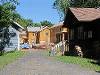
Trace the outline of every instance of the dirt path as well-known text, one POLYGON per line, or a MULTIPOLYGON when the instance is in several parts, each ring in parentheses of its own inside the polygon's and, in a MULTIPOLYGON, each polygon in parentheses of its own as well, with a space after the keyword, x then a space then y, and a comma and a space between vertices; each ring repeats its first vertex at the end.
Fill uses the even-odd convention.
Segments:
POLYGON ((53 60, 52 59, 42 55, 43 51, 34 51, 32 52, 31 52, 27 55, 22 58, 20 58, 14 62, 8 65, 3 69, 0 71, 0 75, 100 75, 100 73, 96 73, 96 72, 80 68, 78 65, 68 64, 64 64, 64 63, 53 60))

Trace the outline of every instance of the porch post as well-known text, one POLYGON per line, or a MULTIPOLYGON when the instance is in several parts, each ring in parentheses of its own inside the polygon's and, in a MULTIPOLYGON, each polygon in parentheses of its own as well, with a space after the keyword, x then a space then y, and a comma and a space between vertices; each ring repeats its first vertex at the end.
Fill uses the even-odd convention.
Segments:
POLYGON ((67 51, 69 51, 69 37, 70 39, 69 34, 69 29, 67 29, 68 31, 68 35, 67 46, 67 51))
POLYGON ((66 27, 62 27, 62 55, 64 55, 65 49, 65 43, 66 45, 65 40, 65 33, 67 33, 67 28, 66 27))
POLYGON ((62 55, 64 55, 65 49, 64 39, 66 38, 64 38, 65 36, 63 31, 62 36, 62 44, 63 50, 62 51, 62 55))
POLYGON ((35 45, 37 42, 37 32, 35 32, 35 45))

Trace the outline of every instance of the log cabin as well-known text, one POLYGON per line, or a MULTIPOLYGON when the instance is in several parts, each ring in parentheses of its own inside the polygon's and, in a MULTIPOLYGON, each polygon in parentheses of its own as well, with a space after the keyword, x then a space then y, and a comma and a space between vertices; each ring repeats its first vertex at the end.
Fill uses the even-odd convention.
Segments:
POLYGON ((64 22, 64 26, 68 28, 68 43, 67 43, 69 46, 69 53, 72 55, 74 55, 74 49, 75 45, 79 45, 82 49, 84 57, 95 58, 99 58, 100 60, 100 9, 98 8, 68 8, 64 22))

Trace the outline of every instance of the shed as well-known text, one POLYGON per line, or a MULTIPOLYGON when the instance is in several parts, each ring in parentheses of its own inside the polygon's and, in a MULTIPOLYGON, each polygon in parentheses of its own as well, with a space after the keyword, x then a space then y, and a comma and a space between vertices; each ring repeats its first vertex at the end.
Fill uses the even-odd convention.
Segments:
POLYGON ((24 28, 16 22, 12 22, 12 25, 10 26, 9 27, 10 38, 10 42, 8 46, 7 44, 4 50, 7 51, 11 51, 17 49, 15 50, 20 50, 20 37, 19 36, 21 32, 24 28))

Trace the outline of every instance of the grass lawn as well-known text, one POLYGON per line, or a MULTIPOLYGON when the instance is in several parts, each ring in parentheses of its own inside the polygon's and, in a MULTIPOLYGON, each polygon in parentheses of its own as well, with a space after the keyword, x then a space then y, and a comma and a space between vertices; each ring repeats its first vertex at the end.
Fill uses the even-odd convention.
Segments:
POLYGON ((99 71, 100 71, 100 65, 94 64, 90 62, 93 62, 94 60, 83 58, 70 56, 56 56, 55 59, 58 59, 56 60, 67 63, 71 64, 69 63, 73 64, 77 64, 81 66, 82 67, 84 67, 92 70, 99 71))
POLYGON ((23 56, 23 55, 27 53, 20 51, 14 51, 16 52, 11 52, 7 53, 2 56, 0 56, 0 69, 4 67, 6 65, 12 62, 18 58, 23 56))

